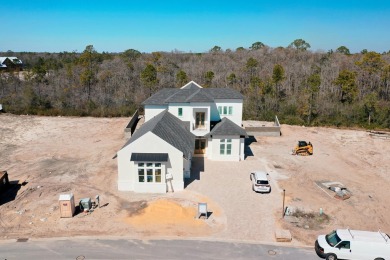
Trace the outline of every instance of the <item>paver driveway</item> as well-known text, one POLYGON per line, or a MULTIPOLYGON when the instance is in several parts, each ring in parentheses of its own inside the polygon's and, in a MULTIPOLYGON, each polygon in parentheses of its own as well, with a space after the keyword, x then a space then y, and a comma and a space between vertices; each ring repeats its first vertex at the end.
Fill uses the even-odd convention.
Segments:
POLYGON ((275 217, 281 217, 282 211, 282 194, 275 180, 277 173, 258 155, 247 157, 245 161, 235 162, 230 162, 212 161, 202 158, 193 158, 192 175, 195 178, 188 185, 186 189, 200 193, 216 202, 222 209, 226 217, 226 229, 214 236, 218 237, 242 240, 268 241, 275 241, 274 236, 274 231, 276 227, 275 217), (270 177, 272 190, 270 194, 255 193, 252 189, 250 178, 250 172, 254 170, 264 170, 268 172, 270 177))

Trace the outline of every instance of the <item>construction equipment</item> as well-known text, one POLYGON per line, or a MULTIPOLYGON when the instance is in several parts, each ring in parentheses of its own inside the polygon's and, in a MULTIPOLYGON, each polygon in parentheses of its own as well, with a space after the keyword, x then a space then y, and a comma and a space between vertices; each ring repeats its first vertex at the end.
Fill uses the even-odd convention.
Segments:
POLYGON ((295 155, 300 155, 305 156, 314 154, 313 153, 313 146, 310 142, 302 141, 298 141, 298 143, 296 147, 292 150, 292 154, 295 155))

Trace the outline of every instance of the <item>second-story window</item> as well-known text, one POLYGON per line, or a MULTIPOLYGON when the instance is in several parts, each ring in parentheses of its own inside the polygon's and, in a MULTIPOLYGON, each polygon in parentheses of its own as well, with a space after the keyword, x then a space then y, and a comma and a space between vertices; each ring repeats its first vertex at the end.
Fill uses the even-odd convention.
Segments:
POLYGON ((181 117, 183 116, 183 108, 178 108, 178 116, 181 117))
POLYGON ((233 113, 233 106, 218 106, 218 110, 220 115, 232 115, 233 113))

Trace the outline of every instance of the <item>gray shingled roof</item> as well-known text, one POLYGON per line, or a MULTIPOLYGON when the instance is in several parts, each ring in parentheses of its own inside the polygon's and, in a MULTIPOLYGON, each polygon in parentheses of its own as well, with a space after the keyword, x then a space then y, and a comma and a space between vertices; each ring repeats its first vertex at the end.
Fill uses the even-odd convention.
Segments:
POLYGON ((237 91, 232 89, 226 88, 200 88, 192 83, 184 89, 170 88, 166 88, 159 91, 150 97, 141 104, 146 105, 166 105, 169 103, 178 103, 201 102, 213 102, 217 99, 243 99, 243 96, 237 91))
POLYGON ((203 90, 215 99, 243 99, 243 95, 237 91, 233 89, 227 88, 208 88, 203 90))
POLYGON ((205 137, 213 136, 228 135, 238 135, 248 137, 248 136, 245 130, 233 122, 229 119, 225 117, 219 122, 219 123, 215 125, 213 129, 207 134, 206 133, 205 137))
POLYGON ((205 89, 198 89, 197 91, 192 94, 187 98, 186 102, 214 102, 214 98, 209 94, 207 92, 205 89))
POLYGON ((145 134, 149 132, 153 133, 159 137, 179 150, 183 152, 184 157, 188 159, 192 156, 195 146, 195 136, 190 131, 186 129, 185 123, 184 123, 179 119, 171 114, 166 110, 165 110, 159 114, 146 122, 136 131, 128 141, 122 148, 122 149, 133 142, 138 139, 145 134))
POLYGON ((175 94, 176 94, 178 89, 172 88, 165 88, 160 90, 144 101, 142 104, 147 105, 165 105, 167 104, 166 101, 169 97, 175 94))

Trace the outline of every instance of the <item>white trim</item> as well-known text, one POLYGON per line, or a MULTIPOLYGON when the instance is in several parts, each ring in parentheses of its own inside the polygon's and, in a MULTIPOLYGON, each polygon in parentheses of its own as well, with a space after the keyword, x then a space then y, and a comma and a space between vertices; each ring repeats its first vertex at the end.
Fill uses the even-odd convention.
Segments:
POLYGON ((162 167, 166 165, 165 164, 161 162, 138 162, 134 164, 137 171, 137 175, 136 182, 141 183, 162 183, 163 178, 162 177, 162 167), (144 181, 142 182, 139 181, 139 176, 140 178, 139 171, 141 168, 144 172, 143 177, 144 177, 144 181), (152 170, 152 181, 149 182, 148 179, 147 171, 148 169, 152 170), (157 175, 156 174, 156 170, 160 170, 160 182, 157 182, 156 179, 157 175), (160 164, 160 167, 156 166, 156 164, 160 164), (152 166, 148 166, 147 164, 152 164, 152 166), (140 166, 140 164, 143 164, 143 166, 140 166))
POLYGON ((197 83, 193 81, 188 82, 185 86, 184 84, 183 88, 182 86, 181 89, 185 89, 184 88, 192 83, 199 87, 200 88, 204 88, 202 86, 197 83))

